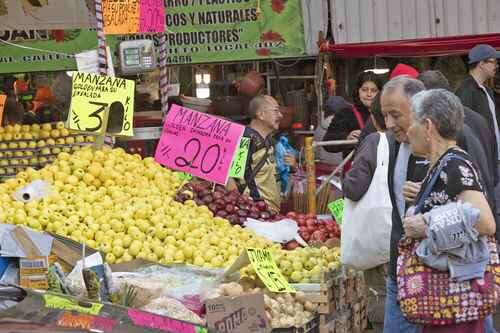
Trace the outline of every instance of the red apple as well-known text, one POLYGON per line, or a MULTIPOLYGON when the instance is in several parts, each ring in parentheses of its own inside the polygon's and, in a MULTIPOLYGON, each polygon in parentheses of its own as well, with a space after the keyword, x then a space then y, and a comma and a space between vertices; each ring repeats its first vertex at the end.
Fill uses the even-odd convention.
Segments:
POLYGON ((286 249, 289 250, 293 250, 298 247, 299 247, 299 245, 297 241, 293 240, 291 241, 289 241, 285 246, 286 249))

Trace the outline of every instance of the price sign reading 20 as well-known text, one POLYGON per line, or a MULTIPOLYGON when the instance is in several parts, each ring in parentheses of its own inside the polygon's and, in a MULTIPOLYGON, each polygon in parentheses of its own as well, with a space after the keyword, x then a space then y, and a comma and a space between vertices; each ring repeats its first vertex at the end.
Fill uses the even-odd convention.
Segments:
POLYGON ((201 178, 224 185, 227 181, 229 170, 245 127, 227 120, 193 110, 174 105, 170 110, 165 121, 161 138, 156 150, 155 159, 160 163, 170 168, 188 173, 201 178))

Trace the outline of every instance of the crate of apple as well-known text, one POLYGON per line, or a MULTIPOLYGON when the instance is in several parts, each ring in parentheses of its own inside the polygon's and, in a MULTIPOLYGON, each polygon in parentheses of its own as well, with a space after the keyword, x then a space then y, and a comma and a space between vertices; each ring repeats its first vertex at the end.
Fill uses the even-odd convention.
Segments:
MULTIPOLYGON (((340 229, 336 222, 331 219, 319 219, 315 214, 306 214, 293 212, 289 212, 285 217, 296 221, 299 228, 299 235, 308 243, 324 243, 331 239, 336 239, 340 238, 340 229)), ((284 248, 291 250, 299 246, 296 241, 292 241, 285 244, 284 248)))
POLYGON ((182 202, 189 200, 193 200, 199 205, 206 205, 214 215, 228 220, 232 224, 243 225, 248 217, 255 219, 267 221, 275 219, 276 215, 268 206, 264 201, 255 201, 247 195, 241 194, 236 190, 228 190, 222 186, 218 185, 214 188, 209 182, 190 182, 182 187, 178 192, 176 196, 176 200, 182 202))

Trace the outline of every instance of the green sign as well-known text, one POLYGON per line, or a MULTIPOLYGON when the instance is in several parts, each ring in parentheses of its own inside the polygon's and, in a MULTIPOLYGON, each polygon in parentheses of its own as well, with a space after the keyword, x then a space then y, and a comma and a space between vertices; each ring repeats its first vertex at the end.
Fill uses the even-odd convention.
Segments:
POLYGON ((184 1, 166 0, 166 25, 171 32, 167 37, 167 43, 169 47, 168 59, 170 63, 175 64, 214 62, 300 56, 305 55, 305 47, 302 8, 299 0, 277 1, 242 0, 234 1, 206 0, 194 0, 184 1), (257 7, 260 2, 260 8, 257 7))
POLYGON ((95 49, 97 45, 96 31, 86 30, 67 30, 63 31, 35 30, 10 30, 0 31, 0 38, 6 42, 15 44, 20 46, 12 46, 0 42, 0 73, 17 73, 39 71, 76 70, 76 62, 74 58, 74 54, 87 50, 95 49), (53 53, 37 51, 37 49, 53 51, 53 53))
POLYGON ((343 213, 344 207, 344 199, 341 198, 334 201, 328 204, 328 207, 336 221, 339 225, 342 224, 343 213))
POLYGON ((229 177, 232 177, 242 179, 244 178, 246 164, 249 150, 250 142, 250 138, 242 137, 237 151, 234 157, 231 168, 229 172, 229 177))
MULTIPOLYGON (((300 0, 275 1, 241 0, 228 1, 214 0, 165 0, 166 9, 168 64, 180 64, 236 61, 305 56, 305 47, 303 16, 300 0), (260 10, 256 7, 259 1, 260 10)), ((76 63, 72 55, 80 52, 97 48, 97 39, 95 30, 86 30, 10 30, 0 31, 0 39, 8 43, 13 43, 19 46, 0 43, 0 73, 14 73, 40 71, 76 70, 76 63), (39 51, 34 49, 48 50, 39 51)), ((108 45, 114 52, 118 43, 123 40, 146 38, 153 39, 157 47, 159 43, 159 35, 140 35, 107 36, 108 45)))

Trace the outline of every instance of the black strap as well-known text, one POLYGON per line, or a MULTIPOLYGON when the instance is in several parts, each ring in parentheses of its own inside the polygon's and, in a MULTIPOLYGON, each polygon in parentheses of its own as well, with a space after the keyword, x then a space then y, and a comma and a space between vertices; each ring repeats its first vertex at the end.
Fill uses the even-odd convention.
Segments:
MULTIPOLYGON (((250 195, 254 200, 259 199, 260 199, 260 194, 257 186, 255 181, 255 177, 262 168, 266 162, 268 155, 270 147, 269 146, 265 146, 266 151, 264 155, 253 170, 251 167, 251 173, 252 175, 250 184, 247 184, 246 180, 244 183, 237 181, 237 186, 240 193, 243 193, 246 189, 248 186, 250 190, 250 195)), ((256 152, 260 150, 259 148, 256 152)))
MULTIPOLYGON (((441 172, 444 167, 449 161, 453 159, 457 159, 469 164, 468 160, 452 152, 451 152, 444 156, 437 168, 434 172, 432 177, 429 181, 425 187, 423 191, 420 192, 415 201, 415 207, 414 214, 420 213, 424 205, 425 201, 429 196, 441 172)), ((472 168, 479 182, 481 182, 480 176, 479 176, 474 168, 472 168)))

